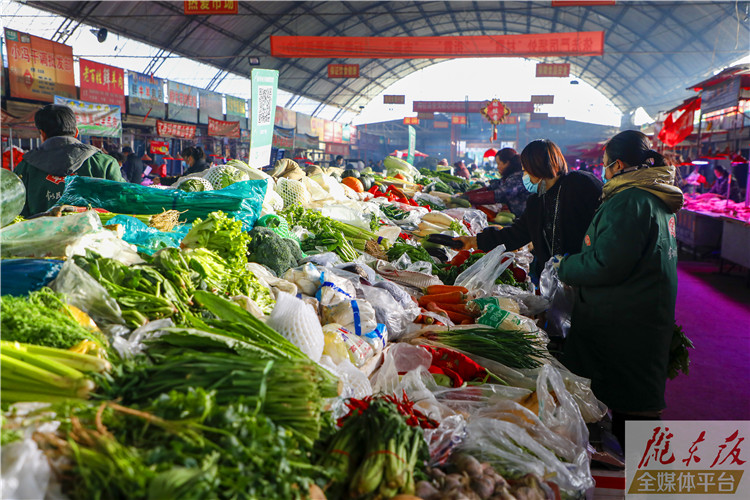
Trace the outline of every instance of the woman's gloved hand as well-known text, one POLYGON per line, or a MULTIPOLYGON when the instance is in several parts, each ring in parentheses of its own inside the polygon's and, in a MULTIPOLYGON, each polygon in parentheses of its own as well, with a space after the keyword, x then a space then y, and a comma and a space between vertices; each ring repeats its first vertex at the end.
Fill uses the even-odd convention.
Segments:
POLYGON ((560 264, 565 257, 564 255, 558 254, 551 257, 550 261, 552 262, 552 266, 554 269, 558 269, 560 265, 560 264))
POLYGON ((477 243, 477 238, 474 236, 461 236, 453 239, 463 242, 463 246, 460 250, 472 250, 478 248, 477 243))

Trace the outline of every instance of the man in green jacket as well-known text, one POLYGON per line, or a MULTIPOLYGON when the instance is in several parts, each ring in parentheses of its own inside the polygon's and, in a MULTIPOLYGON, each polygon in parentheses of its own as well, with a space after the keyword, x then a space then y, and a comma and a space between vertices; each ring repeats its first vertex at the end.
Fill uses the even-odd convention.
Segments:
POLYGON ((677 285, 677 248, 675 234, 675 214, 683 205, 683 193, 673 185, 676 168, 666 165, 662 155, 649 149, 648 139, 638 131, 626 131, 612 138, 605 149, 603 203, 595 215, 585 235, 581 253, 565 257, 558 266, 559 277, 565 283, 578 287, 569 333, 564 350, 564 363, 574 373, 591 379, 594 394, 613 410, 613 432, 624 446, 624 420, 658 419, 665 405, 664 397, 670 346, 674 328, 677 285))
POLYGON ((115 159, 92 146, 84 144, 77 140, 78 133, 75 114, 71 108, 63 105, 50 104, 43 107, 35 114, 35 123, 43 142, 41 146, 25 154, 21 163, 16 167, 15 172, 21 179, 26 189, 26 203, 21 215, 28 216, 47 211, 51 207, 60 199, 65 187, 65 178, 70 175, 79 175, 125 182, 115 159))

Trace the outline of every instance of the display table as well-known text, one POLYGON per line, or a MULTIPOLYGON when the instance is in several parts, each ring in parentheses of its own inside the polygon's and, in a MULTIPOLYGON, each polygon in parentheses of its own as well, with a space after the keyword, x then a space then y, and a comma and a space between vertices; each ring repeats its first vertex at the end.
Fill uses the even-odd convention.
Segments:
POLYGON ((722 217, 723 228, 721 244, 721 253, 722 263, 721 268, 723 271, 723 262, 728 261, 748 269, 748 284, 750 284, 750 224, 744 221, 728 217, 722 217))
POLYGON ((677 213, 676 230, 676 239, 681 246, 685 246, 691 249, 696 254, 700 251, 707 253, 720 249, 723 229, 722 216, 708 212, 702 212, 686 209, 682 209, 677 213))

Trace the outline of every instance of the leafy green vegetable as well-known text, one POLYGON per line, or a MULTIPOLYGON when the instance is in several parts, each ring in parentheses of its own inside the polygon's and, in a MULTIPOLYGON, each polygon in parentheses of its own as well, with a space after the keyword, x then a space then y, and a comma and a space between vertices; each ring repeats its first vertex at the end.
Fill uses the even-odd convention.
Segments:
POLYGON ((270 228, 257 226, 250 233, 251 241, 247 248, 249 260, 266 266, 279 276, 283 275, 290 268, 297 267, 298 263, 298 258, 302 257, 300 249, 295 250, 296 242, 283 238, 270 228))
POLYGON ((180 183, 179 188, 180 190, 188 192, 198 192, 207 191, 206 186, 204 183, 205 181, 194 178, 189 178, 180 183))
POLYGON ((397 260, 404 254, 408 255, 412 262, 423 261, 433 264, 433 270, 436 269, 433 258, 430 255, 422 246, 418 245, 415 246, 407 243, 397 242, 390 247, 387 253, 388 260, 392 262, 397 260))
POLYGON ((80 325, 72 316, 58 294, 47 288, 43 288, 39 291, 30 293, 28 298, 16 297, 7 295, 0 298, 0 325, 3 340, 14 341, 67 349, 85 340, 90 340, 100 344, 104 343, 102 337, 80 325))
POLYGON ((205 248, 215 251, 225 259, 230 266, 244 265, 247 260, 246 255, 249 236, 242 231, 242 222, 229 217, 221 211, 209 213, 207 220, 196 219, 191 229, 182 241, 181 246, 185 248, 205 248))
POLYGON ((687 375, 689 371, 689 366, 690 362, 688 349, 694 349, 694 345, 690 339, 685 335, 681 325, 675 324, 670 346, 668 366, 668 377, 673 380, 681 372, 687 375))

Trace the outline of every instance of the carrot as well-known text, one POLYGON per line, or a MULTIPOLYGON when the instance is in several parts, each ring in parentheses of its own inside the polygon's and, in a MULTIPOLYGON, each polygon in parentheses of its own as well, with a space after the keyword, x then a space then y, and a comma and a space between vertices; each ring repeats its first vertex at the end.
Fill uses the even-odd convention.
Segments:
POLYGON ((465 320, 461 322, 461 325, 466 325, 473 324, 473 321, 471 320, 465 320))
POLYGON ((441 285, 432 285, 425 288, 425 294, 432 295, 448 293, 453 292, 460 292, 465 294, 468 293, 468 289, 464 287, 459 286, 441 285))
POLYGON ((427 310, 444 316, 449 317, 448 313, 439 307, 433 302, 429 302, 426 306, 427 310))
POLYGON ((448 293, 429 295, 425 295, 419 298, 419 305, 424 306, 429 302, 450 303, 459 303, 467 301, 467 295, 463 293, 459 292, 450 292, 448 293))
POLYGON ((459 313, 451 311, 446 311, 447 314, 450 319, 455 323, 461 324, 462 323, 467 320, 471 322, 472 323, 474 323, 474 321, 471 317, 464 314, 459 313))
POLYGON ((469 316, 475 316, 475 314, 468 308, 466 304, 450 304, 436 303, 438 306, 446 311, 450 311, 460 313, 469 316))

